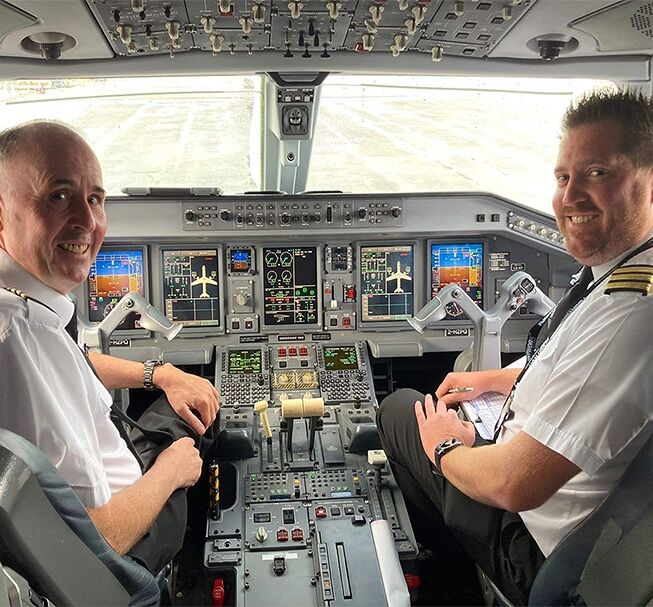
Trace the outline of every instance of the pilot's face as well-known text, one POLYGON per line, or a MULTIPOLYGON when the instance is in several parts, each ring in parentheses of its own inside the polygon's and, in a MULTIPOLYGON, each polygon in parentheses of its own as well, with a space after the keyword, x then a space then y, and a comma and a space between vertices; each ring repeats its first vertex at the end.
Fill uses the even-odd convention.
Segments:
POLYGON ((86 279, 91 265, 100 247, 106 231, 106 221, 101 171, 95 155, 81 139, 64 133, 30 134, 21 142, 20 149, 9 158, 0 177, 0 245, 15 260, 33 275, 52 288, 62 293, 67 293, 86 279))
POLYGON ((580 126, 569 130, 562 138, 555 172, 556 184, 553 205, 558 225, 566 239, 566 246, 570 254, 585 265, 600 265, 613 259, 645 238, 653 227, 653 168, 638 168, 620 149, 622 133, 619 125, 611 120, 600 123, 580 126))

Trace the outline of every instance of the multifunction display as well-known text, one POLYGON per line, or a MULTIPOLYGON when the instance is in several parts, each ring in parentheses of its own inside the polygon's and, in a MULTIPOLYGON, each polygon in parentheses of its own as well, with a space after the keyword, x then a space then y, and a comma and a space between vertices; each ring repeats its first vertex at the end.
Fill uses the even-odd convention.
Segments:
POLYGON ((317 247, 264 247, 263 252, 264 308, 264 325, 299 325, 314 324, 318 322, 317 247))
POLYGON ((387 246, 361 246, 360 255, 362 321, 390 321, 403 320, 412 316, 414 303, 413 274, 413 245, 391 245, 387 246))
POLYGON ((182 249, 184 250, 163 250, 163 277, 164 307, 166 316, 173 321, 182 322, 184 326, 220 326, 220 308, 218 274, 218 253, 216 249, 196 250, 182 249))
POLYGON ((228 374, 257 374, 262 372, 262 355, 260 349, 254 350, 230 350, 228 354, 228 374))
POLYGON ((345 346, 334 347, 328 346, 324 347, 324 358, 325 370, 330 371, 353 370, 358 369, 358 359, 355 345, 345 346))
MULTIPOLYGON (((450 284, 458 284, 478 306, 482 308, 483 302, 483 268, 484 252, 482 243, 431 243, 431 297, 435 296, 442 288, 450 284)), ((464 316, 462 309, 456 304, 452 302, 447 307, 448 314, 444 320, 464 316)))
MULTIPOLYGON (((89 297, 89 321, 94 322, 100 322, 112 310, 122 297, 132 291, 145 297, 144 249, 114 249, 101 249, 91 267, 87 281, 89 297)), ((118 329, 131 329, 140 328, 138 321, 139 315, 133 313, 128 315, 118 327, 118 329)))

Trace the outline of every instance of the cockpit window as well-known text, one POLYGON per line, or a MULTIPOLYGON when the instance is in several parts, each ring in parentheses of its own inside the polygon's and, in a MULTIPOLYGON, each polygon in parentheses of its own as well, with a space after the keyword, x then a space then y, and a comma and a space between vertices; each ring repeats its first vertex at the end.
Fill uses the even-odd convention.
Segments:
POLYGON ((0 130, 26 121, 43 118, 65 121, 80 130, 96 152, 103 170, 105 188, 109 194, 119 195, 124 187, 170 187, 219 188, 226 192, 239 192, 260 189, 262 171, 260 151, 262 76, 216 76, 212 77, 169 77, 0 81, 0 130))
POLYGON ((597 86, 611 86, 606 82, 581 80, 400 76, 340 76, 330 75, 323 87, 307 190, 337 189, 355 193, 448 191, 487 191, 550 214, 554 183, 552 172, 557 151, 560 118, 572 97, 597 86))

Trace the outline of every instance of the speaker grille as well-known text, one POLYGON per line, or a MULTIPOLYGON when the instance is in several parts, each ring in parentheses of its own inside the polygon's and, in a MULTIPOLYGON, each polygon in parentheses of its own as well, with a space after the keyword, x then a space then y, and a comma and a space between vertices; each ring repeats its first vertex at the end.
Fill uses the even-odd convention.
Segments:
POLYGON ((639 8, 630 18, 631 26, 637 31, 646 36, 653 38, 653 1, 639 8))

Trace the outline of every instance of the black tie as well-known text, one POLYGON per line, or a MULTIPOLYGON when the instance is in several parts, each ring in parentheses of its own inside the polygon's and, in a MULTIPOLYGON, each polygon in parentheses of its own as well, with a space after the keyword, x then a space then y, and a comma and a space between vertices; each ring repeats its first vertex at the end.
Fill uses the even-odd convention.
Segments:
POLYGON ((575 284, 565 293, 552 312, 549 320, 546 316, 533 326, 529 332, 526 345, 526 352, 527 362, 529 363, 542 343, 551 336, 560 325, 569 312, 587 295, 587 288, 589 284, 593 279, 593 274, 590 267, 584 266, 575 284))
POLYGON ((590 282, 593 280, 593 274, 590 267, 584 266, 577 281, 564 295, 556 306, 546 331, 546 337, 550 336, 556 330, 568 313, 578 302, 582 300, 585 295, 590 282))
POLYGON ((554 309, 546 329, 544 329, 547 322, 546 316, 533 326, 529 332, 526 347, 526 364, 518 376, 509 395, 503 405, 501 413, 495 427, 494 442, 496 442, 502 426, 512 415, 511 407, 517 385, 529 367, 540 346, 555 332, 567 315, 588 293, 587 287, 593 279, 593 274, 590 267, 584 266, 576 282, 563 296, 554 309))

